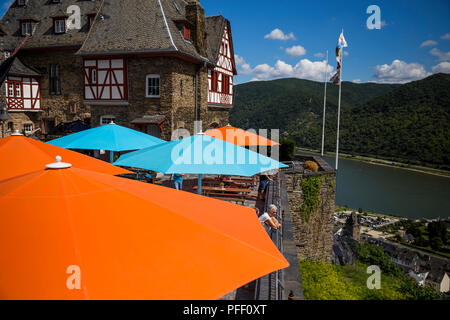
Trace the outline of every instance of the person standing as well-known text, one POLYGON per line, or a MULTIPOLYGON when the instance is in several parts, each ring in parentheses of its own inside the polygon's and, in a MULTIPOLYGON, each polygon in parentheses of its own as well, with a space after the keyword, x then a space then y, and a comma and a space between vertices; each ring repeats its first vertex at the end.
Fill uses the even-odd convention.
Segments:
POLYGON ((174 188, 178 190, 182 190, 183 178, 183 174, 173 174, 174 188))
POLYGON ((266 198, 264 198, 267 187, 269 183, 269 182, 273 181, 269 176, 267 173, 263 173, 261 174, 260 175, 260 181, 258 191, 258 198, 259 200, 263 200, 266 198))

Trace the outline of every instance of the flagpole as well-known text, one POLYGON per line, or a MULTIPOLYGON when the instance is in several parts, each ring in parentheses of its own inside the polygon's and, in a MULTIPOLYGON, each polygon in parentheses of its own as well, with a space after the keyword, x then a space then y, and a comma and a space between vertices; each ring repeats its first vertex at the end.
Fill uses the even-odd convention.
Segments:
POLYGON ((325 86, 324 93, 324 99, 323 118, 323 123, 322 138, 322 142, 321 155, 323 158, 324 154, 324 145, 325 127, 326 107, 327 81, 328 76, 327 72, 328 60, 328 49, 327 51, 327 55, 325 69, 325 81, 324 88, 325 86))
POLYGON ((339 89, 338 111, 338 115, 337 132, 336 152, 336 164, 335 168, 337 172, 338 169, 339 144, 340 124, 340 120, 341 100, 341 89, 343 80, 342 76, 343 72, 342 73, 343 67, 344 47, 342 47, 341 58, 340 78, 339 89))

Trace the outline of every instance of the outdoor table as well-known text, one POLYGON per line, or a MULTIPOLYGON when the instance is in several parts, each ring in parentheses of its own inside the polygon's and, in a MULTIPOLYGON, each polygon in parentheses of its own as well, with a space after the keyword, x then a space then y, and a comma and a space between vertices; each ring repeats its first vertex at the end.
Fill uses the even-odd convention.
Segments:
MULTIPOLYGON (((251 193, 251 189, 244 188, 228 187, 223 187, 225 188, 217 187, 205 186, 201 188, 206 192, 209 191, 220 191, 224 192, 241 193, 251 193)), ((198 186, 194 186, 194 189, 197 190, 198 186)))
MULTIPOLYGON (((229 201, 238 202, 243 204, 245 202, 247 195, 251 193, 251 189, 247 189, 232 187, 225 187, 223 188, 219 187, 203 186, 202 188, 204 195, 210 197, 215 198, 221 200, 229 201)), ((194 190, 197 190, 198 186, 194 186, 194 190)))

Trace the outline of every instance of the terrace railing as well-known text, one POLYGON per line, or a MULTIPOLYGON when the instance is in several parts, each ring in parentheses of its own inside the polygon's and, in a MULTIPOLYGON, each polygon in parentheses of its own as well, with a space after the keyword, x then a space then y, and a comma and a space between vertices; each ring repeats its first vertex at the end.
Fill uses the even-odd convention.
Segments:
POLYGON ((279 270, 256 280, 254 300, 275 300, 298 299, 302 299, 303 295, 301 285, 301 279, 297 256, 296 248, 292 233, 292 227, 290 219, 289 208, 286 190, 284 173, 282 171, 276 180, 270 183, 267 190, 264 210, 268 213, 268 208, 272 203, 278 207, 276 219, 280 222, 282 227, 277 230, 270 230, 268 234, 280 252, 283 254, 290 264, 289 268, 279 270))

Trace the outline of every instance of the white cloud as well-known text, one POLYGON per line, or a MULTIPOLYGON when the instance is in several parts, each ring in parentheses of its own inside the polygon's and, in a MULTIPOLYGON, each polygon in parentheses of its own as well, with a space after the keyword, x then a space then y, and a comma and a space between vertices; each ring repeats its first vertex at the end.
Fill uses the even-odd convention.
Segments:
POLYGON ((441 39, 448 40, 450 40, 450 33, 446 33, 445 35, 441 36, 441 39))
POLYGON ((301 56, 306 54, 306 51, 304 47, 300 45, 299 45, 288 48, 287 47, 286 52, 287 54, 293 56, 301 56))
POLYGON ((244 64, 245 64, 245 62, 244 58, 243 58, 240 56, 236 54, 235 55, 235 61, 238 66, 244 64))
POLYGON ((236 54, 235 55, 235 61, 238 68, 238 72, 241 74, 249 74, 251 73, 251 69, 250 65, 246 63, 244 58, 236 54))
POLYGON ((424 41, 420 46, 420 48, 426 47, 429 46, 434 46, 438 44, 439 43, 433 40, 426 40, 428 41, 424 41))
POLYGON ((315 56, 313 57, 321 58, 325 57, 325 54, 321 53, 317 53, 313 55, 315 56))
POLYGON ((446 61, 450 60, 450 51, 448 52, 443 52, 436 48, 433 48, 430 52, 430 54, 439 58, 439 61, 446 61))
POLYGON ((329 74, 332 74, 334 68, 330 65, 326 65, 326 61, 316 61, 314 62, 307 59, 301 59, 296 65, 292 65, 279 60, 272 66, 265 64, 256 65, 253 69, 246 63, 242 64, 238 70, 239 74, 254 75, 252 81, 263 80, 269 80, 279 78, 288 78, 292 77, 317 81, 323 81, 326 67, 329 74))
POLYGON ((383 64, 385 65, 377 65, 375 68, 375 72, 374 77, 380 81, 378 82, 391 83, 403 83, 416 80, 422 79, 432 74, 428 73, 422 65, 415 63, 407 63, 403 61, 398 60, 394 60, 391 65, 383 64))
POLYGON ((358 78, 359 79, 355 79, 351 82, 359 84, 362 83, 362 80, 358 78))
POLYGON ((283 31, 277 28, 276 28, 264 37, 265 39, 282 40, 284 41, 289 39, 296 40, 296 39, 293 33, 292 32, 286 35, 283 31))
POLYGON ((450 73, 450 62, 442 62, 437 65, 432 67, 432 72, 435 73, 450 73))

